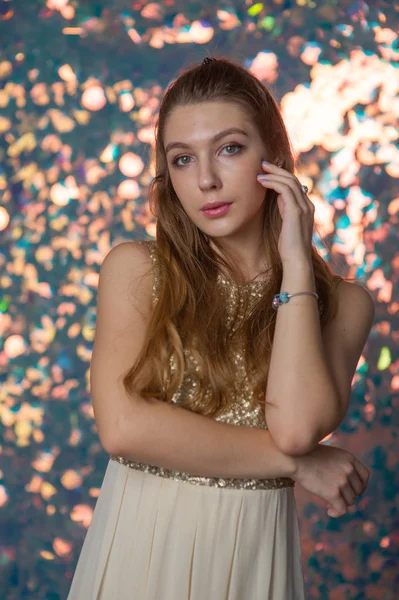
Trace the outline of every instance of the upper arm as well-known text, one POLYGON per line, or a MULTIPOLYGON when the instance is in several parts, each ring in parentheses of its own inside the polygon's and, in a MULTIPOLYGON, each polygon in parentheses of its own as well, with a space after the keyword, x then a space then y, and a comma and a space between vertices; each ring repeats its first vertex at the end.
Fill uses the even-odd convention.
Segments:
POLYGON ((334 415, 334 423, 330 424, 332 432, 342 422, 348 409, 353 378, 360 358, 370 332, 375 316, 375 309, 374 302, 367 289, 355 283, 342 281, 338 287, 338 312, 334 319, 326 325, 322 332, 322 338, 328 366, 335 385, 339 400, 339 409, 338 414, 334 415))
POLYGON ((150 256, 147 249, 137 242, 124 242, 110 250, 101 265, 98 283, 97 304, 97 317, 94 343, 90 366, 90 384, 94 415, 98 433, 102 446, 107 452, 112 453, 117 441, 119 420, 121 416, 118 412, 117 394, 125 394, 121 379, 134 363, 143 345, 152 309, 152 283, 153 279, 150 256))

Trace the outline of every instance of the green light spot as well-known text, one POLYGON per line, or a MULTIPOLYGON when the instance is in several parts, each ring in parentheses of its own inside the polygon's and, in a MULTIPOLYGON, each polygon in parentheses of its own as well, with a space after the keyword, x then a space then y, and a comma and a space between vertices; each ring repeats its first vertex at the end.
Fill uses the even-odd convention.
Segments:
POLYGON ((265 17, 260 21, 258 25, 262 28, 269 31, 272 30, 275 24, 275 18, 271 16, 266 16, 268 17, 265 17))
POLYGON ((259 14, 262 10, 263 9, 263 5, 262 3, 259 3, 255 4, 251 7, 248 10, 248 14, 251 16, 255 16, 259 14))
POLYGON ((377 363, 377 367, 379 371, 385 370, 389 367, 392 361, 391 360, 391 356, 390 351, 388 347, 382 347, 381 350, 379 358, 377 363))

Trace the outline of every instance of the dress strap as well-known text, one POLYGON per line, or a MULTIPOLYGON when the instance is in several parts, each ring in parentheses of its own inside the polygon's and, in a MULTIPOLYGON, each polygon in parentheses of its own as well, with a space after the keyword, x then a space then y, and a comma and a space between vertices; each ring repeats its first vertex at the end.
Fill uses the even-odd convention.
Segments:
POLYGON ((153 286, 152 291, 153 307, 158 301, 159 279, 159 269, 158 260, 157 247, 156 240, 138 240, 139 243, 147 248, 150 254, 153 265, 153 286))

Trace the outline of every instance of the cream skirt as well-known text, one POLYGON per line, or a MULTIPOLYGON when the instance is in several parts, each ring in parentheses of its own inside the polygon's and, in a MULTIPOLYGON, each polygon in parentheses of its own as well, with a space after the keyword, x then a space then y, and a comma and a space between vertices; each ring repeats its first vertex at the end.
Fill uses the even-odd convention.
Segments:
POLYGON ((133 469, 110 459, 90 525, 85 538, 67 600, 305 600, 298 521, 293 487, 262 490, 225 489, 182 482, 133 469))

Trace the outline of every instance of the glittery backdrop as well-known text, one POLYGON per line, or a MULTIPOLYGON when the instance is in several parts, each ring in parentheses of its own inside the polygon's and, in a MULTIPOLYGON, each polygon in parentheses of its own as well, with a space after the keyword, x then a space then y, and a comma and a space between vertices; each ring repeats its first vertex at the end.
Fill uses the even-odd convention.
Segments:
POLYGON ((64 0, 0 2, 0 599, 65 599, 100 488, 108 457, 100 446, 93 417, 88 376, 96 319, 96 292, 100 264, 111 247, 125 240, 154 237, 156 224, 148 206, 148 186, 154 174, 150 163, 154 124, 164 89, 184 65, 212 54, 234 57, 274 89, 300 162, 299 176, 308 187, 314 204, 319 246, 327 261, 332 253, 340 258, 340 274, 362 279, 376 301, 376 320, 354 377, 351 404, 343 425, 325 441, 348 449, 372 469, 368 489, 343 518, 328 518, 324 504, 298 486, 296 492, 302 542, 308 600, 398 599, 398 372, 398 207, 399 150, 398 146, 399 88, 398 4, 376 0, 214 1, 167 0, 163 2, 64 0))

